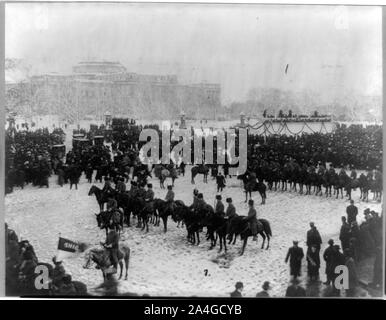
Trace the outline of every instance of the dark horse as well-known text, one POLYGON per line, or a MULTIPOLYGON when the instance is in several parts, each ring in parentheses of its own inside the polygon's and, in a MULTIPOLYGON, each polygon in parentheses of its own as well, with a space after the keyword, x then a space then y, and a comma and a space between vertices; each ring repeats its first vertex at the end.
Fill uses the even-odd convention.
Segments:
POLYGON ((203 164, 195 166, 194 165, 191 169, 191 180, 192 184, 196 184, 195 183, 194 179, 197 174, 203 174, 204 176, 204 180, 203 178, 204 183, 207 183, 207 180, 209 173, 210 168, 207 166, 203 164))
POLYGON ((168 217, 173 215, 174 210, 179 210, 179 207, 184 206, 183 202, 179 200, 175 201, 174 205, 174 209, 170 208, 170 206, 165 200, 161 199, 155 199, 154 202, 154 208, 158 213, 157 218, 158 218, 155 225, 159 227, 160 219, 162 219, 164 227, 164 232, 167 232, 167 227, 168 217))
POLYGON ((119 210, 117 210, 114 212, 103 211, 98 214, 95 214, 96 216, 98 227, 101 229, 105 229, 106 233, 106 237, 107 237, 109 229, 113 229, 119 233, 123 227, 123 220, 124 216, 122 212, 119 210))
POLYGON ((227 251, 226 242, 227 226, 228 220, 222 216, 223 215, 216 213, 214 213, 207 216, 207 221, 203 223, 206 225, 208 233, 208 237, 211 241, 211 244, 210 249, 214 248, 216 246, 217 240, 218 238, 219 240, 220 247, 219 252, 223 251, 222 250, 222 246, 224 245, 224 248, 225 252, 227 251))
MULTIPOLYGON (((108 251, 104 249, 98 248, 91 248, 86 252, 85 257, 85 263, 83 268, 88 269, 93 261, 96 265, 96 268, 102 270, 103 278, 106 279, 106 275, 107 271, 112 265, 110 259, 108 251)), ((125 275, 125 280, 127 280, 130 255, 130 248, 125 245, 121 245, 118 254, 118 261, 120 268, 120 274, 119 279, 121 279, 123 271, 123 261, 125 262, 125 266, 126 270, 125 275)))
POLYGON ((174 188, 174 183, 178 176, 177 170, 173 167, 169 168, 167 168, 162 165, 157 164, 154 168, 154 173, 156 177, 160 180, 160 188, 163 189, 165 188, 164 183, 168 177, 172 179, 172 185, 174 188))
POLYGON ((252 192, 258 191, 260 193, 262 200, 261 204, 265 204, 265 201, 267 197, 266 194, 266 185, 262 182, 257 182, 255 178, 248 172, 244 173, 246 174, 240 175, 237 178, 243 181, 244 190, 246 197, 245 203, 248 199, 248 194, 250 199, 251 197, 252 199, 252 192))
POLYGON ((104 211, 103 210, 104 203, 106 203, 108 202, 108 198, 102 190, 96 186, 94 184, 90 189, 88 195, 91 196, 94 194, 96 197, 98 204, 100 208, 100 211, 104 211))
MULTIPOLYGON (((245 248, 247 243, 248 237, 253 236, 248 222, 244 216, 238 216, 233 218, 230 222, 231 225, 230 230, 230 242, 232 241, 232 237, 239 235, 244 242, 241 250, 239 255, 243 255, 245 248)), ((261 235, 263 239, 262 247, 260 248, 264 249, 265 239, 267 238, 268 243, 267 244, 266 250, 269 249, 270 237, 272 237, 272 233, 269 221, 265 219, 258 219, 257 230, 257 234, 261 235)), ((235 238, 233 244, 234 244, 236 239, 235 238)))

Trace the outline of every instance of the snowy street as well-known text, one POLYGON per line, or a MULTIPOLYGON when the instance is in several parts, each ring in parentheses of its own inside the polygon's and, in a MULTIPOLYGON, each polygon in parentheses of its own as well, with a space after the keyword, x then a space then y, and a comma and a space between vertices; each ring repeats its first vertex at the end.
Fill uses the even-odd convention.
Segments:
MULTIPOLYGON (((160 296, 228 296, 237 281, 244 282, 244 296, 254 297, 261 287, 264 281, 270 281, 272 286, 271 296, 284 296, 289 279, 289 267, 284 262, 285 256, 293 240, 299 240, 299 244, 306 253, 305 240, 310 221, 314 221, 323 239, 321 254, 326 247, 328 238, 333 238, 338 245, 341 220, 349 201, 340 199, 300 195, 294 192, 268 191, 267 205, 261 206, 259 193, 253 194, 259 218, 264 218, 270 221, 273 234, 269 250, 260 250, 262 238, 260 236, 257 244, 249 239, 244 255, 239 257, 238 252, 242 244, 238 237, 235 247, 229 244, 227 256, 218 253, 218 247, 209 251, 210 242, 205 240, 206 229, 200 235, 201 244, 195 247, 186 241, 186 228, 177 228, 175 223, 169 217, 167 234, 163 233, 163 226, 155 227, 150 224, 148 233, 134 227, 126 228, 121 236, 121 243, 127 243, 131 249, 128 281, 120 280, 119 291, 160 296)), ((69 190, 69 184, 61 188, 56 183, 56 175, 50 178, 50 189, 27 186, 24 190, 16 189, 5 197, 6 221, 22 239, 28 239, 34 247, 38 256, 41 261, 49 262, 56 253, 59 232, 62 237, 96 246, 105 239, 105 232, 98 229, 94 213, 98 213, 98 206, 94 196, 88 196, 89 186, 83 175, 78 190, 69 190)), ((190 168, 187 168, 186 176, 177 178, 175 185, 175 198, 183 201, 189 206, 192 202, 192 193, 194 186, 204 194, 204 200, 213 206, 216 193, 216 184, 210 177, 208 185, 202 182, 202 176, 197 176, 195 186, 190 183, 190 168)), ((83 269, 84 254, 79 254, 63 261, 66 271, 72 275, 73 279, 85 282, 90 291, 102 282, 102 273, 95 269, 83 269)), ((227 180, 227 186, 222 194, 224 202, 226 197, 231 197, 239 215, 246 215, 248 209, 244 202, 245 197, 241 187, 241 182, 233 178, 227 180)), ((359 211, 359 221, 363 220, 363 210, 368 207, 377 212, 381 212, 381 204, 373 202, 365 203, 359 201, 359 189, 352 194, 359 211)), ((157 198, 165 198, 166 190, 159 189, 159 183, 154 177, 151 181, 157 198)), ((302 278, 306 276, 306 262, 303 258, 302 278)), ((323 261, 320 271, 322 281, 325 281, 323 261)))

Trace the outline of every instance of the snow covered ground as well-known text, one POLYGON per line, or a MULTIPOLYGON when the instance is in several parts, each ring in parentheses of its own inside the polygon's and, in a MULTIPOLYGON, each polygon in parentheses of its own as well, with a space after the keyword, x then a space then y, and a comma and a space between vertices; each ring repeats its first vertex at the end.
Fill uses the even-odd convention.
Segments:
MULTIPOLYGON (((294 239, 299 240, 299 244, 306 251, 305 240, 310 221, 314 221, 323 238, 323 251, 329 238, 333 238, 338 244, 339 229, 348 201, 340 199, 301 195, 291 192, 268 192, 267 204, 263 206, 257 205, 258 216, 269 220, 273 233, 270 250, 260 250, 262 238, 257 243, 249 241, 244 256, 237 255, 242 243, 238 238, 235 246, 229 246, 228 256, 219 255, 217 249, 208 251, 210 243, 205 240, 205 232, 200 235, 201 244, 197 247, 187 243, 185 228, 177 228, 175 223, 170 220, 166 235, 161 227, 150 226, 148 233, 134 227, 126 228, 120 240, 131 247, 131 256, 128 281, 120 280, 119 291, 162 296, 228 296, 237 281, 244 282, 244 296, 254 297, 259 292, 264 281, 270 281, 272 286, 271 296, 284 296, 289 278, 289 267, 284 262, 285 256, 294 239)), ((61 187, 56 184, 56 177, 52 177, 49 189, 28 186, 23 190, 17 190, 5 197, 6 213, 6 221, 22 238, 27 239, 32 243, 40 260, 50 262, 52 257, 57 254, 57 244, 59 233, 62 237, 95 245, 105 240, 105 232, 98 229, 94 213, 98 212, 98 207, 95 197, 88 197, 89 185, 83 176, 78 190, 70 190, 68 185, 61 187)), ((187 204, 191 204, 193 187, 198 188, 208 203, 213 205, 216 193, 215 182, 210 179, 208 184, 202 183, 202 176, 197 177, 195 186, 191 185, 189 169, 188 174, 177 179, 175 189, 176 199, 182 200, 187 204)), ((83 269, 84 258, 81 253, 64 261, 65 268, 75 280, 83 281, 91 290, 101 283, 102 276, 99 270, 91 269, 83 269)), ((247 208, 239 181, 234 178, 228 180, 227 186, 223 193, 223 199, 229 196, 233 198, 238 214, 247 214, 247 208)), ((353 196, 359 209, 359 219, 363 218, 363 210, 367 207, 381 212, 381 204, 373 202, 365 203, 359 202, 359 190, 353 196)), ((156 197, 164 198, 166 191, 160 189, 158 181, 152 180, 156 197)), ((258 205, 261 201, 260 196, 256 193, 253 197, 258 205)), ((304 260, 302 271, 306 276, 306 265, 304 260)), ((324 281, 324 263, 320 272, 324 281)))

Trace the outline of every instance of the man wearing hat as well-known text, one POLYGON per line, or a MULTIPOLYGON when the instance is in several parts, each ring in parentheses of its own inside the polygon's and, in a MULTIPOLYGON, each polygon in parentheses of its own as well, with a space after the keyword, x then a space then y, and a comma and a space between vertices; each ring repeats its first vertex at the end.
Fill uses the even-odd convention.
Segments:
POLYGON ((291 280, 291 284, 288 287, 286 291, 286 297, 306 297, 306 290, 298 284, 300 284, 300 281, 296 278, 295 278, 291 280))
POLYGON ((237 282, 235 285, 235 290, 229 295, 233 298, 235 298, 242 297, 243 283, 241 282, 237 282))
POLYGON ((335 270, 337 266, 345 265, 345 258, 342 252, 340 252, 340 246, 338 245, 334 245, 333 248, 333 252, 331 265, 332 271, 332 277, 331 281, 333 285, 333 296, 338 296, 340 295, 340 291, 334 285, 336 277, 339 275, 335 273, 335 270))
POLYGON ((115 188, 116 186, 116 191, 119 193, 124 193, 126 190, 126 184, 124 183, 124 179, 123 177, 119 177, 118 176, 116 185, 115 188))
POLYGON ((352 180, 356 180, 357 178, 357 173, 354 166, 352 164, 351 168, 351 172, 350 177, 352 180))
POLYGON ((298 241, 293 241, 293 246, 289 248, 285 259, 285 263, 287 263, 289 259, 290 263, 290 275, 294 277, 292 278, 295 279, 301 275, 301 263, 304 256, 304 253, 302 248, 298 246, 298 241))
POLYGON ((225 187, 226 181, 224 175, 221 174, 221 172, 218 172, 216 177, 217 191, 218 192, 222 192, 225 187))
POLYGON ((254 202, 251 198, 248 202, 249 209, 247 218, 246 219, 249 223, 250 228, 253 236, 253 241, 257 241, 257 222, 258 224, 257 217, 257 213, 255 208, 254 207, 254 202))
POLYGON ((331 239, 329 239, 328 242, 329 247, 326 248, 323 254, 323 257, 326 263, 326 267, 325 271, 327 279, 327 281, 323 283, 326 285, 329 285, 333 279, 334 277, 335 270, 333 268, 334 245, 334 241, 331 239))
POLYGON ((226 210, 225 217, 228 221, 227 222, 227 234, 229 234, 228 239, 230 238, 230 234, 231 222, 232 219, 237 216, 235 207, 234 206, 232 202, 232 197, 231 199, 230 197, 226 199, 228 206, 226 210))
POLYGON ((148 184, 147 185, 147 190, 145 194, 145 197, 144 198, 146 202, 152 202, 154 199, 154 192, 152 188, 152 184, 150 183, 148 184))
POLYGON ((166 195, 165 200, 167 203, 170 210, 173 211, 174 207, 174 197, 175 195, 172 189, 172 185, 168 185, 167 188, 168 190, 166 195))
POLYGON ((216 195, 216 201, 215 212, 217 215, 224 216, 225 214, 225 208, 223 203, 222 202, 222 196, 220 195, 216 195))
POLYGON ((347 221, 350 226, 352 222, 356 221, 356 218, 358 214, 358 209, 354 204, 354 200, 350 200, 350 204, 346 209, 347 217, 347 221))
POLYGON ((109 177, 105 176, 104 181, 105 179, 105 183, 103 188, 102 191, 106 196, 112 196, 114 194, 114 190, 111 185, 111 182, 109 177))
POLYGON ((195 210, 196 214, 197 212, 201 212, 205 209, 206 203, 203 197, 203 194, 201 193, 200 192, 197 196, 197 204, 195 210))
POLYGON ((146 203, 146 207, 148 211, 152 212, 153 210, 154 192, 152 188, 152 184, 150 183, 148 184, 147 185, 147 189, 144 196, 144 199, 146 203))
POLYGON ((271 288, 270 283, 269 281, 265 281, 262 286, 262 288, 263 290, 256 294, 256 297, 261 298, 269 297, 269 293, 268 292, 271 288))
POLYGON ((311 229, 307 231, 307 247, 310 249, 311 246, 315 246, 317 250, 318 253, 318 255, 321 247, 322 241, 320 234, 315 225, 314 222, 310 222, 310 227, 311 229))

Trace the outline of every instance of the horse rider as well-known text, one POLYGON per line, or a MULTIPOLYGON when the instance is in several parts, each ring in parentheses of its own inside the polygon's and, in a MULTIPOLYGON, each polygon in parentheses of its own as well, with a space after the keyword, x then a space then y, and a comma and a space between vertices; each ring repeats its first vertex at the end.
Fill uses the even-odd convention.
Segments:
POLYGON ((344 165, 342 163, 341 165, 341 169, 339 173, 340 178, 341 177, 347 175, 345 169, 344 165))
POLYGON ((165 197, 165 200, 168 206, 171 211, 172 212, 173 212, 174 206, 174 197, 175 195, 172 189, 172 186, 170 185, 168 185, 167 188, 168 189, 167 193, 165 197))
POLYGON ((111 263, 115 269, 115 273, 116 273, 119 260, 118 258, 119 246, 119 237, 118 233, 114 230, 110 230, 107 236, 105 243, 101 242, 101 246, 102 244, 107 250, 108 251, 111 262, 111 263))
POLYGON ((357 173, 354 166, 351 166, 351 172, 350 177, 352 180, 356 180, 357 178, 357 173))
POLYGON ((231 224, 231 220, 238 215, 236 213, 236 209, 234 206, 232 202, 232 197, 231 199, 230 197, 226 199, 228 206, 226 210, 225 217, 226 220, 227 218, 227 234, 231 233, 230 232, 231 224))
POLYGON ((367 167, 367 175, 366 177, 369 183, 373 180, 373 174, 372 170, 369 169, 369 167, 367 167))
POLYGON ((257 222, 258 224, 257 217, 257 213, 255 208, 254 207, 254 202, 251 198, 248 202, 248 203, 249 208, 248 215, 245 219, 249 224, 253 238, 253 241, 257 241, 257 222))
POLYGON ((326 170, 325 166, 323 165, 321 161, 319 161, 318 164, 318 175, 324 175, 324 174, 326 170))
POLYGON ((195 188, 193 191, 193 203, 190 207, 190 210, 194 212, 196 209, 199 202, 198 200, 198 196, 199 192, 198 189, 195 188))
POLYGON ((147 191, 145 192, 144 199, 146 203, 146 207, 150 210, 148 211, 152 211, 153 207, 154 196, 154 192, 152 188, 152 184, 150 183, 148 184, 147 185, 147 191))
POLYGON ((122 177, 118 177, 116 186, 115 187, 116 191, 119 193, 124 193, 126 190, 126 184, 124 182, 124 178, 122 177))
POLYGON ((112 196, 114 193, 114 189, 112 188, 110 178, 106 176, 104 179, 105 181, 104 188, 103 186, 102 192, 108 196, 112 196))
POLYGON ((144 199, 145 197, 146 192, 144 186, 144 185, 139 183, 137 186, 137 190, 136 195, 138 198, 144 199))
POLYGON ((206 205, 206 203, 203 197, 203 194, 201 193, 200 192, 197 196, 197 204, 195 210, 196 213, 200 212, 204 212, 203 211, 206 205))
POLYGON ((216 195, 216 200, 215 213, 220 216, 224 216, 225 214, 225 208, 223 203, 222 202, 222 196, 220 195, 216 195))
POLYGON ((131 187, 129 191, 130 196, 134 198, 135 196, 136 198, 137 192, 137 183, 135 181, 131 181, 131 187))
POLYGON ((335 174, 336 173, 333 165, 331 163, 328 171, 330 177, 333 177, 335 174))

